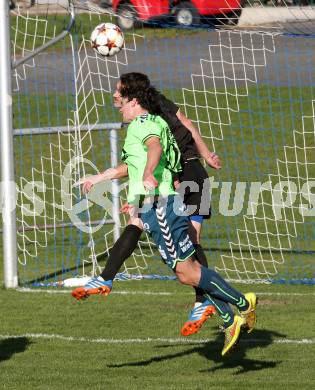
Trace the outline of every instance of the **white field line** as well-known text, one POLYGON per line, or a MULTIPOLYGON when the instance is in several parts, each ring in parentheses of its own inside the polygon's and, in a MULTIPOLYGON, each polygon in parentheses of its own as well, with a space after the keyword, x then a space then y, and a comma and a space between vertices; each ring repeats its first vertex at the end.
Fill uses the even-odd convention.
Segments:
MULTIPOLYGON (((191 293, 165 292, 161 291, 157 292, 149 291, 133 291, 113 290, 110 294, 131 295, 145 295, 160 296, 183 295, 191 295, 191 293)), ((25 288, 17 288, 16 291, 24 293, 36 293, 59 294, 70 294, 72 290, 68 289, 57 289, 51 290, 53 289, 25 288)), ((315 295, 315 292, 303 293, 296 293, 274 292, 257 292, 256 294, 259 296, 310 296, 315 295)))
MULTIPOLYGON (((24 334, 16 335, 12 335, 8 334, 2 335, 0 333, 0 339, 4 340, 7 339, 11 339, 24 338, 60 340, 68 342, 84 342, 88 343, 111 344, 138 344, 153 343, 186 344, 202 344, 214 341, 211 339, 198 339, 174 338, 145 338, 123 339, 116 339, 110 338, 106 339, 102 338, 93 338, 77 337, 67 336, 56 334, 34 333, 26 333, 24 334)), ((297 345, 302 344, 307 345, 311 345, 315 344, 315 339, 275 339, 271 342, 274 344, 295 344, 297 345)), ((251 344, 255 343, 270 342, 270 340, 258 339, 249 339, 247 340, 241 340, 240 343, 249 343, 251 344)))
MULTIPOLYGON (((69 289, 55 290, 31 288, 17 288, 17 291, 25 293, 38 293, 59 294, 70 294, 72 290, 69 289)), ((142 291, 117 291, 115 290, 111 292, 111 294, 130 295, 155 295, 168 296, 173 295, 173 293, 167 292, 162 292, 142 291)), ((183 294, 177 294, 176 292, 176 295, 185 295, 183 294)), ((184 294, 187 295, 189 294, 184 294)))

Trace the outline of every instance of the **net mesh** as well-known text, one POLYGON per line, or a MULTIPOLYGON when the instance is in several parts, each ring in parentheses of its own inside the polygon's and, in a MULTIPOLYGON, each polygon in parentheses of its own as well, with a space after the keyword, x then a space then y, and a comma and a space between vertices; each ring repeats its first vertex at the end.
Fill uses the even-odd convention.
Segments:
MULTIPOLYGON (((313 253, 314 215, 314 158, 313 27, 311 22, 315 17, 314 6, 277 6, 270 1, 267 6, 256 2, 233 14, 239 18, 237 26, 230 22, 231 13, 226 11, 190 28, 177 28, 171 18, 166 29, 152 24, 144 29, 141 18, 136 20, 135 29, 125 31, 125 48, 115 57, 102 57, 90 48, 89 36, 94 27, 102 21, 118 21, 119 9, 100 8, 98 2, 71 2, 75 7, 75 25, 68 36, 13 71, 14 103, 15 152, 18 199, 17 209, 19 273, 21 284, 54 284, 71 277, 96 275, 104 265, 118 232, 113 217, 113 189, 110 183, 104 183, 96 189, 96 194, 103 194, 99 205, 93 196, 85 197, 75 183, 82 177, 110 167, 113 162, 113 146, 117 140, 119 153, 124 139, 124 130, 117 130, 121 115, 113 108, 111 96, 121 73, 136 71, 147 73, 155 85, 178 104, 181 110, 195 123, 209 148, 221 157, 223 168, 219 173, 208 169, 212 184, 212 219, 204 223, 202 239, 210 264, 231 280, 246 282, 286 281, 312 283, 314 276, 313 253), (224 21, 230 25, 219 26, 224 21)), ((11 13, 11 37, 13 60, 18 60, 60 34, 67 27, 70 17, 68 1, 38 2, 33 7, 20 1, 11 13)), ((160 260, 157 251, 147 236, 143 235, 137 249, 122 270, 124 277, 172 277, 160 260)), ((119 194, 121 204, 125 201, 126 183, 122 182, 119 194)), ((128 222, 120 215, 120 230, 128 222)))

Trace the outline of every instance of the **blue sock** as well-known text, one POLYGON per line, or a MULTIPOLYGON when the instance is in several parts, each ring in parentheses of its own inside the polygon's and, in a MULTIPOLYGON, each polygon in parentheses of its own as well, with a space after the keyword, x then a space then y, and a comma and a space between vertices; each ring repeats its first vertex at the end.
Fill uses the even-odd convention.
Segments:
POLYGON ((208 294, 203 295, 209 300, 214 307, 215 307, 218 314, 222 319, 224 328, 226 328, 233 324, 234 318, 234 313, 229 304, 221 300, 214 298, 208 294))
POLYGON ((204 291, 212 297, 231 304, 236 306, 240 311, 244 311, 248 309, 249 305, 244 296, 244 295, 236 290, 231 286, 215 271, 205 267, 201 267, 201 276, 198 287, 202 288, 204 291))

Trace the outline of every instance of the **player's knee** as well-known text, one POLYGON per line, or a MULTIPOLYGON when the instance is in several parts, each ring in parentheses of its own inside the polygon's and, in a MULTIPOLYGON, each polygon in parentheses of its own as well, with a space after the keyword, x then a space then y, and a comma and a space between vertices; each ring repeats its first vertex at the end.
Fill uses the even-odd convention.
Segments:
POLYGON ((176 271, 176 274, 180 283, 187 285, 191 285, 192 283, 191 277, 186 273, 188 272, 176 271))
POLYGON ((191 257, 191 258, 188 259, 182 262, 177 263, 176 269, 175 272, 177 276, 180 283, 187 285, 197 286, 199 282, 201 275, 201 265, 191 257))
POLYGON ((195 270, 191 269, 190 271, 188 270, 178 270, 177 269, 176 274, 180 283, 187 285, 197 285, 200 278, 199 273, 200 275, 200 271, 198 272, 197 268, 195 273, 195 270))

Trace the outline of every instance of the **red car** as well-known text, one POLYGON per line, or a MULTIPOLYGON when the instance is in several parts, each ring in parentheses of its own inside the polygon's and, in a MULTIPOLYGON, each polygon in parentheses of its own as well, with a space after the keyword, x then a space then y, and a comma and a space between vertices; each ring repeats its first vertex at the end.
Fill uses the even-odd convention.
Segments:
POLYGON ((112 0, 112 6, 114 11, 117 15, 117 24, 124 29, 130 29, 137 26, 137 21, 147 22, 154 21, 161 19, 170 19, 170 16, 176 24, 184 26, 196 25, 203 19, 215 18, 224 23, 236 25, 242 11, 242 5, 245 0, 192 0, 188 1, 174 0, 112 0))

